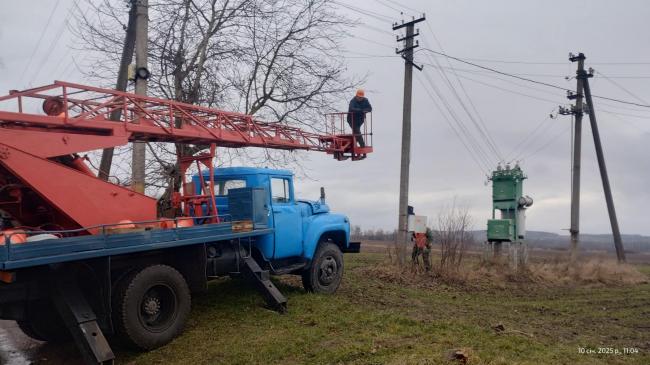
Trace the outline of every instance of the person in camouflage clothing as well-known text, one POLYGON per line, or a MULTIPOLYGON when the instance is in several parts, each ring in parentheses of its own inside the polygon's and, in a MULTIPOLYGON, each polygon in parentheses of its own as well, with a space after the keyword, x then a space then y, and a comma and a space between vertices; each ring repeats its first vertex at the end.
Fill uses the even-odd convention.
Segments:
POLYGON ((423 263, 426 271, 428 272, 431 270, 431 266, 430 255, 431 251, 432 235, 431 230, 427 228, 427 233, 412 233, 412 239, 414 242, 412 253, 412 257, 413 265, 418 265, 418 257, 422 256, 423 263))

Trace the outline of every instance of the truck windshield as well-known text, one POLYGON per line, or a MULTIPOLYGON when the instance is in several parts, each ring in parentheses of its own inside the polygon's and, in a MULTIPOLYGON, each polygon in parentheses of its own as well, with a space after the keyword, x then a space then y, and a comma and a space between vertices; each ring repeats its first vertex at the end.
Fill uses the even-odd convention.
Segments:
MULTIPOLYGON (((230 189, 242 188, 246 187, 246 181, 239 179, 231 179, 227 180, 215 180, 215 195, 220 196, 227 196, 230 189)), ((209 192, 209 181, 205 181, 205 193, 209 192)))

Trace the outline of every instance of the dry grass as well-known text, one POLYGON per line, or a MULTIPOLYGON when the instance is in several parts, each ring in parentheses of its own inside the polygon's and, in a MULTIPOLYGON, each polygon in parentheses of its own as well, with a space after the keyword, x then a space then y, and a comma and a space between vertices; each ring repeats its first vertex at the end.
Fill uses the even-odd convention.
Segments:
POLYGON ((463 287, 496 287, 500 288, 535 285, 547 287, 582 286, 588 285, 595 286, 620 286, 650 283, 650 278, 635 267, 627 264, 620 264, 613 260, 591 258, 571 265, 567 260, 558 258, 530 263, 526 268, 514 271, 504 262, 482 261, 475 257, 458 268, 449 267, 437 264, 435 254, 432 258, 433 264, 431 272, 425 272, 422 267, 410 264, 403 268, 398 266, 390 253, 380 265, 364 268, 367 273, 383 280, 404 284, 426 286, 441 284, 463 287))
POLYGON ((639 271, 633 266, 625 264, 620 264, 613 260, 592 259, 572 265, 565 261, 559 261, 547 263, 536 263, 531 265, 530 269, 530 274, 533 279, 538 282, 564 285, 575 284, 631 285, 648 283, 649 278, 644 274, 639 271))

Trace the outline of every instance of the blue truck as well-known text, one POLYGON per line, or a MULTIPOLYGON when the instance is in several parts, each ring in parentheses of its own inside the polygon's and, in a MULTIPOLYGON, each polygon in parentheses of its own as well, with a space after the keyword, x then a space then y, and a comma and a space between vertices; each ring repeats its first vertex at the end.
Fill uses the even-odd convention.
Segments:
MULTIPOLYGON (((163 346, 181 333, 189 315, 192 294, 207 290, 207 284, 211 279, 227 276, 240 276, 253 283, 271 307, 281 312, 285 311, 287 301, 270 280, 271 275, 300 275, 306 291, 333 294, 340 285, 343 271, 343 252, 359 252, 360 243, 350 241, 350 223, 346 216, 329 212, 323 188, 318 201, 296 199, 292 172, 284 170, 244 167, 214 168, 215 201, 221 220, 217 223, 207 222, 204 215, 195 217, 192 226, 186 227, 176 218, 171 229, 114 229, 110 226, 86 227, 96 230, 99 234, 74 236, 71 231, 20 232, 29 236, 27 242, 18 244, 7 234, 0 248, 0 318, 15 320, 26 334, 38 340, 59 342, 74 339, 88 363, 112 363, 114 356, 106 338, 117 337, 140 349, 148 350, 163 346)), ((202 183, 210 177, 196 175, 192 181, 198 194, 205 188, 202 183)))

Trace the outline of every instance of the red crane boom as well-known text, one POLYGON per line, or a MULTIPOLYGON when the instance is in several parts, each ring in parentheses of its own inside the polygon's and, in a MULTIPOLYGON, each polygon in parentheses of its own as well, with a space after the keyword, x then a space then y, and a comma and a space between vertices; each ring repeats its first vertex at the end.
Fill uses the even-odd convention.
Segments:
MULTIPOLYGON (((324 133, 309 132, 279 123, 261 122, 252 116, 173 101, 60 81, 53 84, 22 91, 13 91, 8 95, 0 97, 0 208, 30 227, 51 226, 69 229, 116 223, 120 220, 142 221, 156 219, 156 200, 123 187, 98 179, 75 153, 123 145, 131 141, 167 142, 194 144, 215 144, 222 147, 259 147, 276 149, 321 151, 333 155, 336 160, 359 160, 372 151, 372 121, 364 124, 363 134, 368 144, 364 147, 357 147, 353 133, 345 133, 345 113, 330 115, 324 133), (119 121, 110 120, 117 110, 121 112, 119 121)), ((192 161, 192 157, 186 156, 181 159, 182 169, 187 168, 192 161)), ((193 160, 206 164, 206 155, 200 155, 193 160)))

